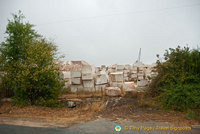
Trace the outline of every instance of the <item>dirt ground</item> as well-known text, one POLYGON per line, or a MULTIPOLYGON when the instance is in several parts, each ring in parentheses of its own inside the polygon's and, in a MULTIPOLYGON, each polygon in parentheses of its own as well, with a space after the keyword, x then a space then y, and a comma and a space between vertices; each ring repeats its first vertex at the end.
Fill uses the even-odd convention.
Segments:
POLYGON ((164 111, 155 103, 147 99, 149 98, 142 97, 137 94, 131 92, 122 97, 111 97, 101 96, 101 94, 95 94, 97 95, 91 94, 80 95, 74 94, 65 94, 59 98, 64 102, 68 100, 73 100, 77 104, 75 108, 69 108, 65 107, 61 108, 52 108, 37 106, 33 106, 19 107, 15 106, 10 102, 5 102, 1 104, 0 109, 0 123, 9 124, 13 124, 33 126, 41 126, 43 127, 48 126, 68 127, 74 124, 86 122, 98 119, 99 118, 108 118, 114 120, 131 120, 135 122, 167 122, 173 125, 180 126, 196 125, 200 124, 197 120, 190 120, 185 117, 186 114, 183 112, 174 112, 164 111))

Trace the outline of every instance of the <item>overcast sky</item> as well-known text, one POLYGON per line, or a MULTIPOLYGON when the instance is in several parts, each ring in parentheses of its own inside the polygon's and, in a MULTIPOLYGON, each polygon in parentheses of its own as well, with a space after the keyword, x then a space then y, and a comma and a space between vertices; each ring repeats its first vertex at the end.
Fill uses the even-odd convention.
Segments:
POLYGON ((84 60, 89 63, 98 66, 102 64, 110 65, 111 64, 132 64, 138 59, 139 48, 142 49, 141 59, 143 63, 149 64, 156 61, 156 54, 163 54, 165 50, 171 47, 174 48, 178 45, 183 46, 187 44, 192 48, 196 48, 200 43, 200 0, 0 0, 0 42, 4 41, 7 19, 11 18, 11 13, 17 13, 20 9, 26 17, 26 20, 35 25, 35 28, 39 34, 41 34, 48 39, 53 40, 58 47, 60 53, 65 55, 64 60, 84 60))

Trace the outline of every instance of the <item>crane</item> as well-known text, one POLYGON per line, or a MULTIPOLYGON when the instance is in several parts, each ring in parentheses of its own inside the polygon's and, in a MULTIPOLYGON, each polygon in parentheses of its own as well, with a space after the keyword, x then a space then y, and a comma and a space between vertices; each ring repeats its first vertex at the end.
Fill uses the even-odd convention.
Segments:
POLYGON ((140 62, 141 56, 141 49, 140 47, 138 58, 136 62, 140 62))

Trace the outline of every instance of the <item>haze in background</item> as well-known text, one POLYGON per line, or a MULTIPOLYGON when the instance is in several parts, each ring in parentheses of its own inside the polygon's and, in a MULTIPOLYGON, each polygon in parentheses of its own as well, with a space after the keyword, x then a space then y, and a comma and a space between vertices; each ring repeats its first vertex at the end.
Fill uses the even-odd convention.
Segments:
POLYGON ((20 9, 31 24, 36 24, 35 28, 39 33, 43 35, 48 39, 53 40, 58 47, 60 53, 65 55, 64 60, 84 60, 91 64, 95 64, 97 66, 104 64, 108 65, 117 63, 120 64, 132 64, 138 59, 139 48, 142 48, 141 61, 147 64, 150 64, 156 61, 156 54, 163 55, 164 51, 170 47, 174 48, 178 45, 183 46, 187 45, 192 48, 196 48, 200 43, 200 0, 0 0, 0 42, 4 41, 7 19, 11 18, 11 13, 17 13, 20 9))

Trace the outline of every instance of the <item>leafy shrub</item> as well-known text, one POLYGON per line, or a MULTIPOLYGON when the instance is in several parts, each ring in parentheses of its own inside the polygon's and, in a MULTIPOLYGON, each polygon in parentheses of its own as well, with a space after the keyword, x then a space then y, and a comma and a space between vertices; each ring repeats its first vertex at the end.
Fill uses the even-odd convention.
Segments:
POLYGON ((7 34, 6 41, 1 43, 0 52, 0 60, 1 58, 0 67, 0 71, 6 75, 1 75, 2 82, 1 89, 5 90, 9 90, 13 91, 14 95, 13 97, 16 104, 25 105, 32 104, 38 104, 46 106, 52 106, 56 104, 56 100, 59 95, 61 90, 63 86, 58 69, 55 63, 57 51, 56 46, 52 43, 43 38, 39 35, 31 28, 34 26, 28 23, 24 23, 23 19, 24 17, 21 12, 17 15, 13 15, 13 20, 9 20, 6 31, 7 34))
POLYGON ((200 108, 200 84, 196 85, 197 84, 189 84, 185 85, 177 85, 171 86, 163 90, 164 91, 161 95, 163 101, 163 105, 169 108, 176 110, 185 110, 189 108, 200 108))
MULTIPOLYGON (((160 100, 163 102, 162 104, 167 107, 172 109, 179 110, 185 110, 191 108, 200 108, 200 53, 199 49, 194 49, 190 50, 189 47, 187 47, 181 48, 179 45, 177 48, 173 49, 171 48, 165 52, 164 57, 165 61, 163 63, 159 60, 157 62, 156 70, 158 73, 157 77, 153 80, 150 86, 150 94, 155 97, 155 96, 159 96, 160 100)), ((159 54, 158 57, 159 58, 159 54)))

